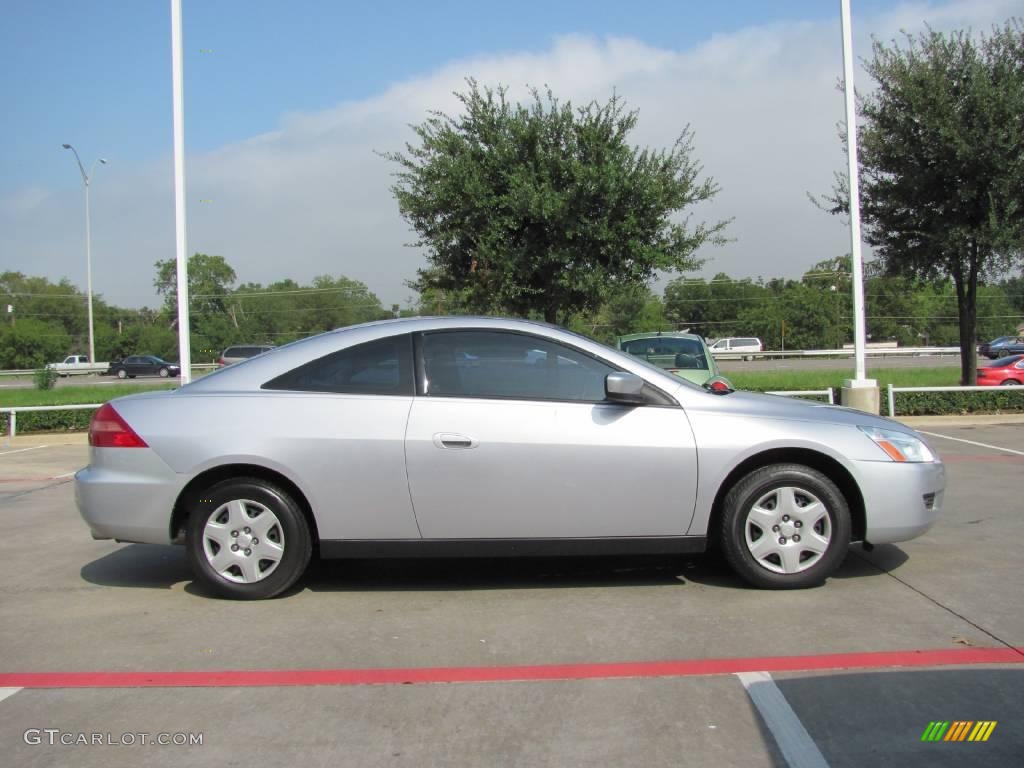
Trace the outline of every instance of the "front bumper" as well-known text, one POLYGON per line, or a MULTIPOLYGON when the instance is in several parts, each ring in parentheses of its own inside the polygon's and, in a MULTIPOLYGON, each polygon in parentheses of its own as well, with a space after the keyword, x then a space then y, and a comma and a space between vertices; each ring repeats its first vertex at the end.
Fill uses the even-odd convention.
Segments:
POLYGON ((931 528, 941 514, 945 488, 945 470, 942 462, 926 463, 905 463, 874 461, 857 462, 858 480, 865 504, 866 528, 865 540, 873 544, 901 542, 918 537, 931 528))
POLYGON ((163 544, 171 543, 170 522, 175 502, 187 478, 176 473, 150 448, 94 448, 90 447, 90 465, 75 474, 75 499, 80 513, 96 539, 114 539, 131 542, 163 544))

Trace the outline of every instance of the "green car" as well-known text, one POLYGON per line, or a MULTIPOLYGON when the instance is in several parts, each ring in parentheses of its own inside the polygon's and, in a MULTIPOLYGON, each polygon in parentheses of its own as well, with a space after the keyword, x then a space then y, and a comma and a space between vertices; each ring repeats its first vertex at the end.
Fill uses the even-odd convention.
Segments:
POLYGON ((675 332, 656 332, 620 336, 617 340, 617 348, 629 354, 641 358, 658 367, 665 369, 698 385, 703 385, 707 380, 720 375, 716 362, 710 353, 704 339, 699 335, 675 332))

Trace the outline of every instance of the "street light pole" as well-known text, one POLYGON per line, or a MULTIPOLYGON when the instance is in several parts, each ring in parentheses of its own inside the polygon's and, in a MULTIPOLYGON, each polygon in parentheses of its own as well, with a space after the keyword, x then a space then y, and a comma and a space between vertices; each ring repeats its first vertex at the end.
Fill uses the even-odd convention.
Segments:
POLYGON ((73 152, 82 177, 85 193, 86 248, 87 264, 87 305, 89 352, 89 363, 95 363, 93 303, 91 264, 91 227, 90 204, 90 182, 97 163, 106 164, 107 160, 103 158, 98 158, 91 167, 89 173, 86 172, 77 151, 72 145, 66 143, 61 146, 73 152))
POLYGON ((861 245, 861 230, 854 79, 854 68, 850 0, 840 0, 841 25, 842 29, 844 86, 848 164, 853 303, 855 370, 855 379, 845 380, 842 390, 842 401, 844 405, 875 413, 879 413, 879 393, 877 381, 866 377, 866 332, 861 245))

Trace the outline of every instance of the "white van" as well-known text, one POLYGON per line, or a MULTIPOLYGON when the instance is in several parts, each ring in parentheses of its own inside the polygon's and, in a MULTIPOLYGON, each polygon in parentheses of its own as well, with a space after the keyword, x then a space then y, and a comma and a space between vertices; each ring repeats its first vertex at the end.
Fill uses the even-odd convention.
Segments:
POLYGON ((713 355, 720 354, 736 354, 743 355, 744 359, 753 359, 753 353, 759 353, 763 351, 763 346, 760 339, 751 337, 728 337, 717 340, 708 347, 713 355))

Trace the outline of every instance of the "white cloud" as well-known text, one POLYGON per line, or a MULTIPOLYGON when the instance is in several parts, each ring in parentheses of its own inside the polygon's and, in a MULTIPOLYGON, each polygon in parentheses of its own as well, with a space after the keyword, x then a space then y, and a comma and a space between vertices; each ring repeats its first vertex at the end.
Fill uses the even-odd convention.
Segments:
MULTIPOLYGON (((285 277, 307 280, 317 273, 343 274, 366 282, 385 303, 404 301, 410 292, 402 286, 424 262, 421 254, 403 244, 413 239, 389 191, 391 165, 373 152, 399 149, 413 136, 407 124, 423 121, 428 109, 456 110, 453 94, 470 75, 484 84, 508 83, 515 97, 525 96, 527 86, 550 86, 563 101, 605 100, 616 89, 641 116, 634 140, 645 145, 668 146, 687 122, 694 128, 698 158, 723 189, 718 198, 697 212, 703 219, 734 218, 729 245, 702 253, 709 261, 704 273, 724 271, 736 276, 797 276, 814 262, 847 252, 850 238, 842 222, 813 208, 805 194, 829 191, 833 171, 844 164, 835 129, 843 114, 842 94, 834 88, 841 71, 838 18, 830 22, 773 24, 716 36, 689 51, 659 50, 636 40, 561 37, 547 51, 478 56, 396 84, 377 96, 315 113, 283 115, 279 129, 188 158, 189 250, 225 255, 243 281, 265 282, 285 277)), ((153 262, 174 255, 171 164, 166 158, 143 169, 105 168, 93 188, 94 285, 112 301, 126 305, 156 304, 152 292, 153 262)), ((68 213, 81 201, 30 188, 0 203, 0 247, 10 268, 57 277, 67 273, 68 256, 82 248, 81 221, 68 213)), ((1021 0, 969 1, 942 4, 908 3, 875 18, 855 18, 858 53, 868 55, 870 34, 888 40, 904 29, 986 28, 1024 10, 1021 0)), ((84 285, 84 273, 67 276, 84 285)))

